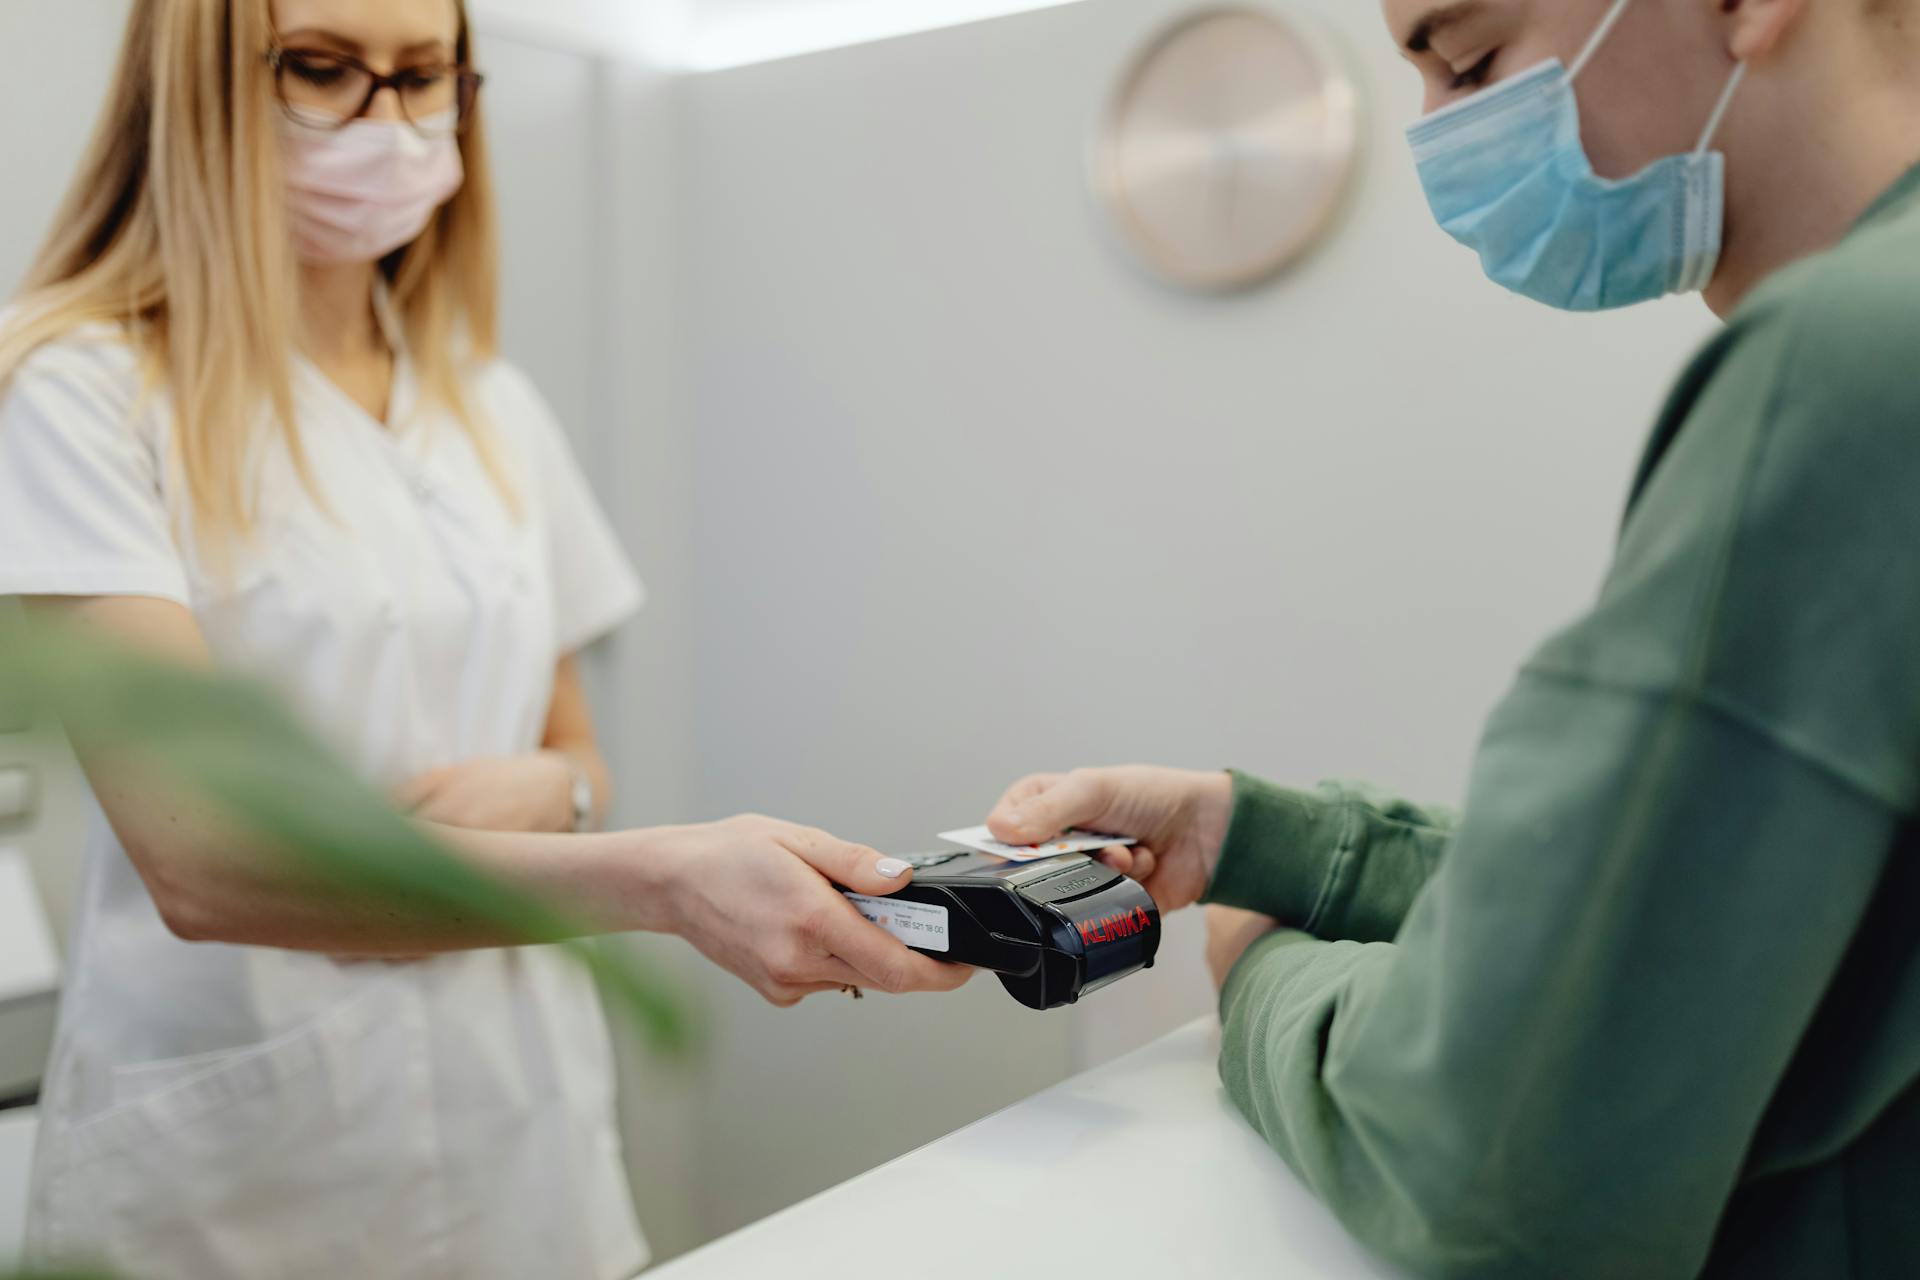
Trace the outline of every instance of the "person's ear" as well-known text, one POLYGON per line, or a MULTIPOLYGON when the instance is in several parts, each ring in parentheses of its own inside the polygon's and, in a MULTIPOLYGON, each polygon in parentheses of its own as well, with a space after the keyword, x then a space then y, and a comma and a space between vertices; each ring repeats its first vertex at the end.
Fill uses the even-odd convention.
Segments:
POLYGON ((1716 0, 1727 21, 1728 52, 1737 62, 1752 62, 1762 60, 1775 51, 1804 14, 1807 0, 1716 0))

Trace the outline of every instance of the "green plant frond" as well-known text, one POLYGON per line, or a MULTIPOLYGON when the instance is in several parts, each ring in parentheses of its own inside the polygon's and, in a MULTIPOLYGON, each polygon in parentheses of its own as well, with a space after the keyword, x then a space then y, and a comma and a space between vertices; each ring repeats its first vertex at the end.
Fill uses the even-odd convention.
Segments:
POLYGON ((72 628, 30 619, 0 617, 0 705, 26 704, 55 717, 80 750, 111 756, 199 794, 228 819, 328 880, 462 921, 486 921, 529 944, 557 943, 588 969, 611 1006, 629 1017, 655 1050, 684 1053, 695 1039, 692 1015, 684 1000, 630 955, 585 939, 581 923, 493 878, 443 848, 359 779, 296 721, 273 694, 252 682, 172 664, 72 628))

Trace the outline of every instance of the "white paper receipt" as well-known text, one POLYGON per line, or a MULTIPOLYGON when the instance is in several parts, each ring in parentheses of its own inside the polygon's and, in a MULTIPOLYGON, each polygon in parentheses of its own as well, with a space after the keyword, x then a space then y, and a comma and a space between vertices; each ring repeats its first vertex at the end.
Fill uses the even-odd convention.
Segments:
POLYGON ((847 898, 865 918, 909 946, 927 951, 944 952, 949 951, 949 909, 943 906, 860 895, 848 894, 847 898))

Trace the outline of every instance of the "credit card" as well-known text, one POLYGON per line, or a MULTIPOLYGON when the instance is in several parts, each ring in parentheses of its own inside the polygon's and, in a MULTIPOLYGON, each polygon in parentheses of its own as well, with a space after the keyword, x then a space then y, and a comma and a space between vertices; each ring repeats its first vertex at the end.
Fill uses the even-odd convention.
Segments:
POLYGON ((1036 846, 1019 846, 1006 844, 994 839, 985 825, 941 833, 938 838, 980 852, 1014 861, 1029 861, 1068 853, 1091 852, 1114 846, 1131 846, 1139 843, 1135 839, 1078 830, 1064 832, 1054 840, 1036 846))

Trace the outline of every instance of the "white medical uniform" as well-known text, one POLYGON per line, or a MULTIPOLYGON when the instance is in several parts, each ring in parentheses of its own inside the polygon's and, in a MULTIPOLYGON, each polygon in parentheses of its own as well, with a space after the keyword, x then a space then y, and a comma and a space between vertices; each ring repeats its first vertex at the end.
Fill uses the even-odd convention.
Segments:
MULTIPOLYGON (((28 1235, 37 1263, 95 1262, 142 1280, 415 1277, 609 1280, 645 1265, 614 1124, 614 1079, 608 1033, 590 981, 561 954, 538 948, 479 951, 408 963, 352 962, 283 950, 186 943, 173 936, 95 804, 59 1030, 45 1085, 28 1235)), ((374 785, 385 787, 439 766, 539 747, 557 660, 612 628, 639 607, 641 589, 546 407, 524 376, 502 362, 474 374, 467 391, 494 429, 525 514, 510 514, 458 423, 423 407, 404 352, 397 365, 390 428, 373 419, 307 362, 296 367, 300 436, 333 521, 303 490, 281 445, 258 450, 261 530, 223 575, 174 538, 169 521, 192 513, 169 457, 170 414, 163 394, 143 400, 133 351, 102 327, 36 352, 0 399, 0 594, 125 595, 175 600, 191 609, 220 665, 266 679, 374 785)))

